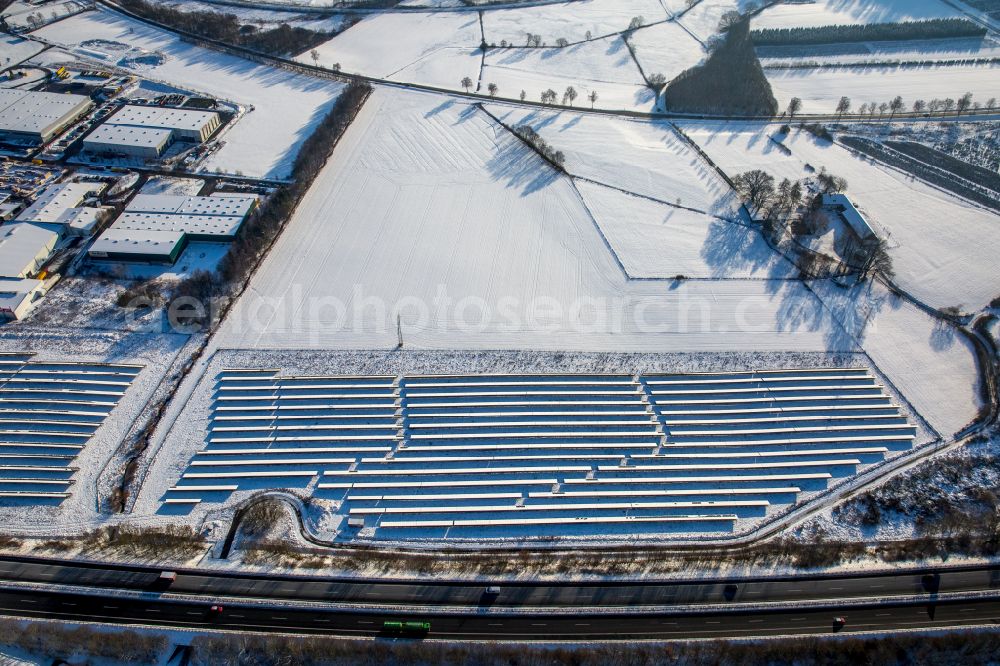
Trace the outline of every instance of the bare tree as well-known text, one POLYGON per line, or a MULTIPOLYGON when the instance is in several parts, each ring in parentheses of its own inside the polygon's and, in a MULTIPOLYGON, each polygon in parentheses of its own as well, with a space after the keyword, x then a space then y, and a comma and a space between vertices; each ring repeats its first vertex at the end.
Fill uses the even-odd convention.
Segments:
POLYGON ((588 98, 591 103, 593 109, 596 102, 599 96, 596 90, 592 90, 588 96, 588 98))
POLYGON ((637 15, 632 18, 629 24, 627 31, 631 32, 645 25, 645 20, 643 16, 637 15))
POLYGON ((487 89, 490 97, 495 97, 499 89, 496 83, 492 82, 488 84, 487 89))
POLYGON ((774 195, 774 177, 762 170, 754 169, 737 175, 733 180, 737 191, 746 203, 753 207, 755 213, 759 213, 768 203, 774 195))
POLYGON ((573 104, 578 95, 578 94, 573 86, 568 86, 565 91, 563 95, 563 104, 565 105, 568 99, 569 106, 573 106, 573 104))
POLYGON ((526 91, 522 89, 519 96, 521 101, 525 101, 527 95, 526 91))
POLYGON ((319 52, 315 49, 310 50, 310 56, 314 63, 314 66, 318 66, 318 64, 320 56, 319 52))
POLYGON ((996 107, 996 98, 994 97, 990 97, 985 104, 986 109, 992 109, 996 107))
POLYGON ((792 97, 788 104, 787 112, 790 119, 793 119, 796 113, 800 111, 802 107, 802 103, 801 99, 797 97, 792 97))
POLYGON ((725 32, 741 21, 743 18, 739 11, 730 10, 721 15, 718 25, 718 32, 725 32))
POLYGON ((569 41, 565 38, 561 37, 556 40, 556 46, 560 48, 564 48, 568 46, 569 45, 569 41))
POLYGON ((971 92, 967 92, 957 101, 957 115, 960 116, 965 111, 969 109, 972 103, 972 99, 973 95, 971 92))
POLYGON ((882 118, 889 107, 889 104, 886 102, 881 102, 878 107, 880 118, 882 118))
POLYGON ((837 105, 836 110, 838 114, 838 122, 842 117, 843 115, 849 111, 851 106, 851 102, 850 98, 846 96, 842 96, 839 101, 837 105))
POLYGON ((551 104, 556 102, 557 97, 557 93, 552 89, 548 89, 541 93, 541 99, 543 103, 551 104))
POLYGON ((903 100, 901 96, 897 96, 890 102, 889 107, 891 111, 890 120, 899 112, 903 110, 904 106, 903 100))
POLYGON ((942 103, 942 110, 946 112, 950 111, 955 108, 956 104, 955 100, 951 98, 946 98, 942 103))
POLYGON ((914 113, 923 113, 926 108, 926 103, 923 99, 919 99, 913 102, 912 109, 914 113))
POLYGON ((460 84, 466 91, 468 94, 473 84, 473 80, 467 76, 462 78, 460 84))
POLYGON ((585 34, 585 40, 588 41, 592 40, 593 36, 591 31, 587 30, 585 34))
POLYGON ((649 76, 647 82, 648 86, 657 93, 666 83, 666 78, 664 74, 660 73, 654 73, 649 76))

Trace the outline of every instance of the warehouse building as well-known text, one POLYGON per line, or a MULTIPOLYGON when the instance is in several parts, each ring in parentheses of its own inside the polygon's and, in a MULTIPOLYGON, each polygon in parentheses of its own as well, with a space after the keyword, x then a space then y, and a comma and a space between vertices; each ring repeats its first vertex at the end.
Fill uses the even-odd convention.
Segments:
POLYGON ((87 254, 94 259, 112 261, 174 264, 188 244, 188 236, 182 232, 170 231, 148 231, 123 229, 112 227, 103 233, 92 245, 87 254))
POLYGON ((176 141, 199 143, 206 141, 221 125, 221 117, 214 112, 133 105, 126 105, 83 140, 83 149, 92 153, 122 155, 144 159, 157 159, 176 141))
POLYGON ((231 242, 247 217, 256 208, 257 200, 255 196, 200 196, 138 194, 128 205, 111 227, 101 235, 88 252, 90 257, 98 260, 166 263, 173 264, 190 241, 231 242))
POLYGON ((99 219, 102 209, 81 207, 87 198, 99 193, 105 188, 103 183, 78 182, 57 184, 45 188, 34 201, 16 217, 16 221, 30 223, 57 232, 60 236, 71 235, 87 235, 92 232, 99 219))
POLYGON ((95 107, 90 98, 82 95, 39 92, 11 89, 0 89, 0 135, 5 139, 21 142, 46 143, 52 139, 95 107))
POLYGON ((0 226, 0 276, 10 278, 27 278, 37 273, 49 258, 59 239, 59 234, 32 224, 16 222, 0 226))
POLYGON ((45 284, 42 280, 13 278, 0 278, 0 320, 12 321, 22 319, 46 293, 45 284))

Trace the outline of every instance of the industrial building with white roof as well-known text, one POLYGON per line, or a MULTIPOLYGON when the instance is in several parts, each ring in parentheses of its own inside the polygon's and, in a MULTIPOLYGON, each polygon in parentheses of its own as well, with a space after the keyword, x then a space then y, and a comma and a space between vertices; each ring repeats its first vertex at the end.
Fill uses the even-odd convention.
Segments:
POLYGON ((19 222, 26 222, 37 225, 64 235, 89 235, 96 225, 103 208, 85 208, 80 205, 91 195, 100 193, 104 188, 104 183, 84 182, 64 183, 49 186, 26 208, 14 219, 19 222))
POLYGON ((247 217, 255 208, 257 201, 255 196, 195 196, 138 194, 128 205, 113 225, 98 238, 89 250, 89 257, 101 260, 174 263, 190 241, 207 241, 224 242, 232 240, 247 217))
POLYGON ((174 141, 186 141, 198 143, 206 141, 221 124, 221 117, 216 112, 134 105, 126 105, 84 139, 83 150, 94 153, 122 155, 146 159, 155 159, 161 156, 174 141))
POLYGON ((46 143, 91 110, 95 106, 89 97, 73 94, 62 94, 11 89, 0 89, 0 133, 7 138, 38 143, 46 143))

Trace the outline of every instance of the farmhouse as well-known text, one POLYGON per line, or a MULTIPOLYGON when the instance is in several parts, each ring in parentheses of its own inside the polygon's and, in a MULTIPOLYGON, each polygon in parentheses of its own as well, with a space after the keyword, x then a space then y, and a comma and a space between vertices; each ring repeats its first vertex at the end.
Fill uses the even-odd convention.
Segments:
POLYGON ((220 116, 214 112, 133 105, 126 105, 82 141, 84 150, 94 153, 121 155, 146 159, 157 159, 176 141, 200 143, 208 139, 221 123, 220 116))
POLYGON ((92 109, 94 104, 88 97, 81 95, 38 92, 9 89, 0 89, 0 133, 5 139, 35 143, 45 143, 49 141, 92 109))
POLYGON ((853 232, 863 244, 878 241, 878 234, 863 215, 845 194, 824 194, 822 201, 823 206, 831 209, 839 214, 853 232))

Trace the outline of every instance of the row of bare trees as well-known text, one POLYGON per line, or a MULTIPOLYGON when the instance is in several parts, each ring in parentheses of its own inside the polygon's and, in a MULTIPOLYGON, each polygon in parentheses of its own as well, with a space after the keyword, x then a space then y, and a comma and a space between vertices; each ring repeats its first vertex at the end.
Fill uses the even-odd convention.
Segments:
MULTIPOLYGON (((568 86, 562 94, 562 105, 572 107, 579 94, 575 87, 568 86)), ((541 102, 545 104, 555 104, 559 98, 559 94, 554 90, 550 88, 541 92, 540 95, 541 102)), ((461 79, 460 86, 465 89, 466 93, 469 93, 475 84, 471 77, 466 76, 461 79)), ((496 97, 500 90, 497 84, 491 82, 487 84, 487 92, 491 98, 496 97)), ((592 91, 585 96, 591 103, 592 109, 599 98, 598 91, 592 91)), ((519 97, 521 101, 525 101, 527 97, 527 91, 521 90, 519 97)))

